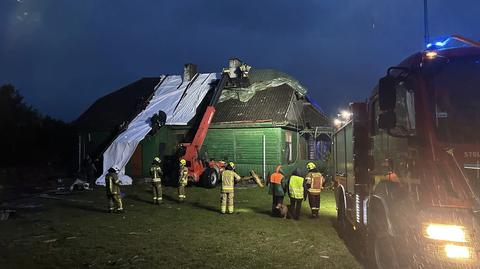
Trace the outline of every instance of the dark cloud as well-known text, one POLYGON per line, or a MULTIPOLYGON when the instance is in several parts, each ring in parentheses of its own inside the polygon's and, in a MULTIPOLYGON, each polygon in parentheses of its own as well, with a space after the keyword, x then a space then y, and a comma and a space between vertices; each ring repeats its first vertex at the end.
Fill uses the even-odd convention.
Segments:
MULTIPOLYGON (((0 4, 0 83, 10 82, 16 85, 26 97, 27 101, 45 113, 68 120, 75 118, 99 97, 143 76, 154 76, 164 73, 181 73, 182 63, 191 62, 197 63, 202 71, 219 71, 229 57, 239 57, 255 67, 277 68, 294 76, 309 88, 310 92, 329 113, 353 100, 364 100, 386 68, 423 47, 423 1, 414 0, 394 1, 362 0, 286 1, 198 1, 194 0, 174 1, 138 1, 124 0, 110 1, 4 0, 0 4)), ((480 5, 476 0, 430 1, 430 27, 432 36, 459 33, 474 38, 480 38, 475 29, 480 20, 476 13, 480 5)))

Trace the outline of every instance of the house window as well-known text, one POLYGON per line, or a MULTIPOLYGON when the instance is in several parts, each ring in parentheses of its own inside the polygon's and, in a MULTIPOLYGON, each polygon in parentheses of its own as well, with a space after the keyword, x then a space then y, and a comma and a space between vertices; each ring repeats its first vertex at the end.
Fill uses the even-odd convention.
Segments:
POLYGON ((291 132, 286 132, 285 135, 285 156, 288 163, 291 163, 293 159, 292 156, 292 136, 291 132))

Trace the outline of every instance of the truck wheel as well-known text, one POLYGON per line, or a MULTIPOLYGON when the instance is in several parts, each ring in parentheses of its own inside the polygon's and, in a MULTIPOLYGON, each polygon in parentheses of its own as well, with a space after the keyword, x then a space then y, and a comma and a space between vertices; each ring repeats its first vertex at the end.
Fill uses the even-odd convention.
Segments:
POLYGON ((218 184, 219 180, 219 175, 217 171, 213 168, 208 168, 203 178, 203 185, 207 188, 213 188, 218 184))
POLYGON ((344 202, 342 198, 340 198, 340 201, 338 205, 337 214, 337 224, 338 234, 340 238, 344 238, 347 230, 346 218, 345 213, 345 207, 344 202))
POLYGON ((393 242, 393 238, 385 232, 375 233, 374 238, 374 260, 375 264, 378 269, 396 269, 400 268, 395 248, 393 242))

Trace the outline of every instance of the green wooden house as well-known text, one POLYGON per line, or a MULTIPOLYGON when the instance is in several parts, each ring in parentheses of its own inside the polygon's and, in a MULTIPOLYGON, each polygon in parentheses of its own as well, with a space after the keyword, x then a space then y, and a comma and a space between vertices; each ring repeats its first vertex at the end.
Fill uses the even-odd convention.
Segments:
MULTIPOLYGON (((269 175, 279 163, 284 166, 284 170, 288 173, 297 167, 304 171, 306 162, 313 161, 322 166, 322 160, 329 151, 330 140, 328 135, 331 131, 329 119, 309 97, 301 84, 290 76, 281 72, 269 69, 252 69, 248 75, 249 86, 236 87, 231 86, 223 90, 203 146, 200 153, 203 158, 236 162, 237 170, 241 175, 247 175, 251 169, 262 175, 269 175)), ((104 150, 125 124, 140 111, 144 102, 148 100, 160 78, 144 78, 99 99, 75 121, 78 131, 78 149, 79 167, 87 155, 94 159, 100 159, 104 150)), ((171 172, 169 177, 174 178, 177 156, 177 146, 182 142, 191 141, 208 102, 212 98, 212 94, 207 94, 202 104, 197 109, 196 116, 185 126, 165 126, 153 135, 148 135, 138 146, 126 167, 126 174, 139 177, 147 176, 152 159, 157 155, 163 159, 166 170, 171 172)))

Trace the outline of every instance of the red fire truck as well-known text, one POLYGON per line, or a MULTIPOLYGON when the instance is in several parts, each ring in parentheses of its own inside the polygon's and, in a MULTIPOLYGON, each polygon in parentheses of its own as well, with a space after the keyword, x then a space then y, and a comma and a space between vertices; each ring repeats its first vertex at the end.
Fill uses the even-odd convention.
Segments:
POLYGON ((480 43, 457 36, 452 36, 428 45, 426 50, 412 55, 397 66, 388 68, 386 77, 381 78, 368 101, 363 103, 353 103, 349 106, 353 117, 342 125, 333 136, 333 157, 337 183, 336 194, 338 231, 347 241, 351 235, 365 244, 364 248, 377 268, 442 268, 449 267, 480 268, 479 244, 480 224, 480 43))

